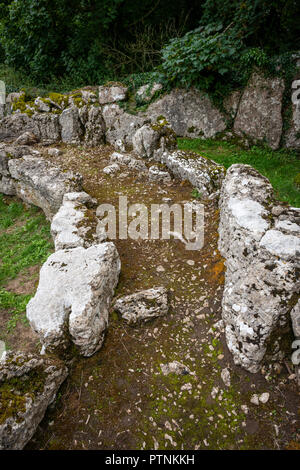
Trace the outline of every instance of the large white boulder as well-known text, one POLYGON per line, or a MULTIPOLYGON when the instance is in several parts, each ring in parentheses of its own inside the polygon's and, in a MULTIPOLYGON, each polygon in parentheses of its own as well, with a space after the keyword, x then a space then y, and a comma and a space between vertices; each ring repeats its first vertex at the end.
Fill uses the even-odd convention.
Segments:
POLYGON ((74 343, 80 353, 85 356, 90 356, 100 349, 104 340, 104 336, 108 323, 108 313, 110 302, 117 284, 120 270, 120 259, 114 243, 103 243, 98 245, 94 245, 86 249, 82 247, 66 250, 60 250, 50 256, 41 268, 38 288, 35 297, 27 304, 27 317, 32 327, 39 335, 44 350, 55 351, 62 353, 70 346, 70 342, 74 343))

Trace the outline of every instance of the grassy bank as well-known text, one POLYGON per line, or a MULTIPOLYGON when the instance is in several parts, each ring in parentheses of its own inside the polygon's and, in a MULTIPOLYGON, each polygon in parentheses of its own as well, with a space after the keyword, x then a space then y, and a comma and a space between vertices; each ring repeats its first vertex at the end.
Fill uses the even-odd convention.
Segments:
POLYGON ((231 143, 216 140, 186 139, 178 139, 179 148, 183 150, 190 150, 212 159, 228 168, 233 164, 238 163, 248 164, 252 166, 269 179, 275 190, 275 193, 279 200, 285 201, 296 207, 300 207, 300 191, 295 182, 296 175, 300 173, 300 158, 298 153, 284 150, 273 151, 267 148, 253 147, 248 150, 243 149, 239 146, 231 143))
POLYGON ((39 270, 40 266, 47 258, 53 250, 49 224, 46 220, 44 214, 38 209, 34 207, 29 208, 20 202, 12 198, 8 198, 0 194, 0 250, 1 254, 0 277, 0 312, 5 312, 8 320, 0 329, 0 336, 13 329, 19 320, 25 321, 25 311, 27 303, 35 291, 36 284, 38 280, 39 270))

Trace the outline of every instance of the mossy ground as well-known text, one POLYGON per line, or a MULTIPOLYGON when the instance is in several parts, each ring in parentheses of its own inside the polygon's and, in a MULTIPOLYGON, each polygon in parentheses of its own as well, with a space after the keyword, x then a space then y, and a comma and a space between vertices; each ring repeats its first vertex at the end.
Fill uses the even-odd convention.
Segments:
MULTIPOLYGON (((267 380, 260 374, 250 374, 235 366, 225 344, 224 336, 212 326, 220 319, 222 294, 224 279, 224 262, 217 249, 218 209, 211 201, 205 204, 205 244, 201 251, 186 251, 181 241, 144 241, 116 240, 122 264, 121 278, 116 293, 116 297, 154 286, 166 286, 171 292, 171 310, 169 314, 150 323, 134 327, 127 326, 111 308, 110 324, 103 348, 91 358, 79 359, 74 363, 69 377, 62 388, 53 410, 48 412, 37 433, 28 445, 28 449, 266 449, 284 448, 299 439, 298 399, 294 383, 287 378, 289 372, 283 367, 279 377, 267 380), (181 362, 190 368, 191 374, 163 376, 160 366, 174 360, 181 362), (268 404, 257 406, 250 403, 251 394, 270 391, 268 404), (229 366, 231 373, 231 386, 227 388, 220 378, 221 369, 229 366), (242 411, 241 405, 247 405, 249 412, 242 411), (159 265, 163 270, 156 270, 159 265)), ((127 195, 129 203, 161 203, 164 196, 175 202, 191 201, 192 186, 175 181, 168 185, 151 184, 140 174, 123 169, 118 176, 105 176, 101 170, 108 164, 112 149, 106 146, 95 149, 87 149, 61 145, 61 156, 50 157, 45 150, 44 156, 64 168, 81 172, 84 177, 84 189, 101 203, 108 202, 117 206, 119 195, 127 195)))

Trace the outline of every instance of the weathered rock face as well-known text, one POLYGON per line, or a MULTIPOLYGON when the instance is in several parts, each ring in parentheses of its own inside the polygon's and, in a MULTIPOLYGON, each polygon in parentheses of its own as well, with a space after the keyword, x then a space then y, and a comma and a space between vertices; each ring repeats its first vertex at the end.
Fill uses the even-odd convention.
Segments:
POLYGON ((265 78, 257 73, 253 73, 245 90, 240 101, 238 110, 234 125, 234 131, 239 135, 246 135, 250 137, 255 141, 265 141, 273 150, 279 147, 282 131, 282 118, 281 114, 282 106, 282 98, 284 90, 284 81, 279 78, 265 78))
POLYGON ((219 165, 213 161, 192 152, 187 152, 178 150, 172 153, 166 152, 161 153, 159 150, 156 154, 155 158, 166 165, 170 169, 174 176, 176 176, 182 180, 188 180, 199 192, 203 198, 206 198, 220 190, 221 185, 225 174, 225 168, 219 165))
POLYGON ((132 146, 132 140, 134 135, 139 128, 143 126, 148 119, 144 117, 130 114, 121 109, 117 104, 111 104, 103 107, 102 112, 106 127, 106 142, 112 144, 118 149, 119 147, 119 142, 124 144, 125 146, 130 147, 132 146))
POLYGON ((145 322, 150 320, 167 314, 169 310, 169 306, 168 293, 166 289, 161 287, 143 291, 123 297, 117 300, 114 305, 114 309, 121 314, 122 318, 130 324, 134 324, 140 322, 145 322))
POLYGON ((226 126, 225 120, 223 116, 212 104, 208 96, 194 89, 188 91, 184 90, 176 89, 169 94, 150 105, 147 111, 147 115, 155 122, 159 116, 164 116, 170 124, 176 135, 184 137, 199 137, 203 136, 207 138, 214 137, 217 133, 225 130, 226 126))
POLYGON ((238 90, 236 90, 229 94, 224 100, 223 105, 225 110, 233 120, 236 116, 238 109, 240 100, 242 95, 242 91, 238 90))
POLYGON ((9 140, 14 140, 18 138, 22 134, 27 131, 33 132, 34 127, 32 119, 26 114, 17 113, 19 114, 15 114, 7 116, 0 121, 0 141, 9 140))
POLYGON ((103 105, 105 104, 114 103, 119 101, 123 101, 126 99, 128 88, 120 85, 114 85, 112 86, 100 86, 99 89, 99 103, 103 105))
POLYGON ((285 139, 285 145, 287 148, 294 149, 300 149, 300 99, 298 105, 293 105, 292 108, 292 118, 290 127, 288 131, 287 132, 285 139))
POLYGON ((86 248, 102 241, 97 233, 98 220, 91 208, 96 207, 97 201, 93 200, 88 194, 84 192, 77 193, 66 193, 63 198, 63 202, 59 210, 52 219, 51 226, 51 232, 55 245, 55 250, 68 249, 75 248, 79 246, 86 248))
POLYGON ((59 116, 55 114, 39 114, 37 113, 32 116, 33 127, 32 131, 40 141, 51 143, 58 142, 61 138, 61 132, 59 122, 59 116))
POLYGON ((96 146, 105 143, 105 124, 100 107, 92 106, 87 110, 87 120, 85 124, 85 133, 84 140, 86 145, 91 146, 96 146))
POLYGON ((82 355, 90 356, 101 348, 108 323, 108 310, 113 293, 118 281, 120 269, 120 261, 118 253, 113 243, 103 243, 85 249, 81 247, 65 250, 60 250, 50 256, 41 269, 39 285, 35 297, 27 304, 27 317, 33 329, 39 334, 44 350, 62 353, 70 346, 70 342, 74 343, 82 355))
POLYGON ((149 169, 149 173, 148 176, 149 180, 166 184, 170 182, 171 181, 171 177, 169 173, 167 171, 163 171, 159 169, 156 165, 152 165, 149 169))
POLYGON ((66 108, 59 117, 59 121, 61 128, 61 138, 63 142, 75 144, 79 143, 84 133, 83 127, 80 120, 78 108, 74 107, 66 108))
POLYGON ((15 140, 26 132, 29 132, 34 134, 38 140, 50 142, 55 142, 60 140, 60 134, 59 119, 58 115, 52 114, 40 114, 36 113, 30 118, 27 114, 17 113, 5 117, 5 118, 0 121, 0 140, 15 140))
POLYGON ((47 218, 52 219, 53 215, 57 212, 61 205, 65 193, 81 190, 82 179, 81 175, 70 172, 63 172, 46 160, 29 155, 22 157, 9 159, 7 163, 10 177, 10 183, 14 188, 14 193, 23 200, 28 203, 36 205, 42 208, 47 218))
POLYGON ((234 361, 251 372, 257 372, 266 355, 274 359, 281 357, 281 341, 289 327, 289 315, 296 302, 299 289, 300 240, 299 211, 274 204, 272 187, 268 180, 248 165, 232 165, 227 172, 222 188, 220 202, 219 248, 221 253, 226 259, 227 268, 222 306, 222 316, 224 321, 227 344, 234 357, 234 361))
POLYGON ((38 139, 35 134, 32 133, 27 131, 19 136, 16 140, 15 143, 17 145, 33 145, 37 143, 38 141, 38 139))
POLYGON ((148 102, 152 99, 156 92, 160 91, 163 87, 160 83, 154 83, 151 85, 147 85, 147 84, 142 86, 138 89, 136 94, 138 98, 139 99, 143 102, 148 102))
POLYGON ((34 155, 38 156, 41 154, 37 151, 32 149, 25 146, 13 145, 2 143, 0 143, 0 175, 10 176, 8 165, 8 161, 13 158, 19 158, 26 155, 34 155))
POLYGON ((292 324, 293 328, 294 336, 299 339, 300 339, 300 300, 299 300, 296 305, 293 309, 291 313, 292 324))
POLYGON ((162 152, 175 150, 177 146, 176 134, 169 126, 168 122, 164 118, 160 119, 158 118, 155 124, 147 124, 138 129, 134 135, 132 141, 133 147, 133 151, 138 155, 142 157, 152 158, 158 149, 162 152))
POLYGON ((120 168, 121 167, 126 167, 130 170, 141 172, 143 172, 147 171, 147 167, 144 162, 133 157, 132 155, 128 154, 122 154, 118 152, 113 152, 110 158, 110 162, 113 164, 109 166, 117 165, 119 170, 120 168))
POLYGON ((0 450, 21 450, 32 437, 35 432, 37 427, 43 418, 47 408, 54 400, 57 392, 60 386, 67 376, 68 371, 64 364, 60 361, 36 355, 27 354, 16 352, 7 352, 4 361, 0 362, 0 450))

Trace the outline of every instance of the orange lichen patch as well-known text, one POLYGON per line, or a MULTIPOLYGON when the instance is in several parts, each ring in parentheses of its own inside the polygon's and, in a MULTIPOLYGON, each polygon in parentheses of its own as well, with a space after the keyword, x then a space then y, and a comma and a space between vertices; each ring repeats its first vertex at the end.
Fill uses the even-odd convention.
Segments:
POLYGON ((224 283, 225 269, 224 260, 220 260, 212 266, 210 268, 209 273, 213 281, 217 281, 219 284, 223 284, 224 283))
POLYGON ((286 450, 295 450, 299 451, 300 449, 300 442, 291 441, 286 448, 286 450))

